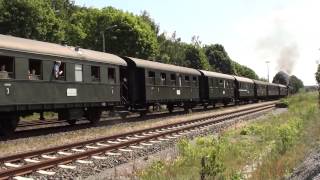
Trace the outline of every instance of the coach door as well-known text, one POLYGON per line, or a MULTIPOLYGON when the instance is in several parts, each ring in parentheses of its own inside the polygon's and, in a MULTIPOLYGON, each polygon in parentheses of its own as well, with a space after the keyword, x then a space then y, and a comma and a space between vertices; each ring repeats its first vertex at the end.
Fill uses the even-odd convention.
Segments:
POLYGON ((120 87, 121 85, 120 89, 121 103, 124 104, 128 104, 129 98, 129 92, 128 81, 128 77, 127 75, 128 73, 126 68, 121 66, 120 69, 120 87))

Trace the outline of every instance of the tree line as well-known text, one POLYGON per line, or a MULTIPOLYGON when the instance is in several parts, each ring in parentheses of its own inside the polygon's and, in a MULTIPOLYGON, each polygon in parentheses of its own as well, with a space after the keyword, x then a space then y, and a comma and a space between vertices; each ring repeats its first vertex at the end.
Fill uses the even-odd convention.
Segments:
POLYGON ((26 38, 49 42, 81 47, 98 51, 102 51, 102 35, 105 34, 105 51, 123 56, 129 56, 188 67, 200 69, 210 70, 223 73, 244 76, 253 79, 258 79, 257 74, 251 69, 238 63, 230 58, 223 46, 219 44, 215 44, 203 45, 197 36, 192 37, 192 43, 181 42, 181 38, 176 37, 176 32, 169 37, 164 33, 159 32, 159 27, 146 11, 138 15, 111 7, 106 7, 101 9, 76 6, 73 1, 69 0, 0 0, 0 33, 26 38), (107 30, 109 26, 114 28, 107 30))

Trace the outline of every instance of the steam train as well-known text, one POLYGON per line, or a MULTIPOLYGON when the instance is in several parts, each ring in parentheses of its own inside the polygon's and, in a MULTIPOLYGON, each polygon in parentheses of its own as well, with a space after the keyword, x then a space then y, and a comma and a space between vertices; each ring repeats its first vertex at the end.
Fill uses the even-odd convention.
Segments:
POLYGON ((232 102, 237 103, 281 98, 289 94, 286 86, 264 82, 242 77, 172 65, 129 57, 121 57, 116 55, 79 48, 3 35, 0 36, 0 134, 5 135, 11 134, 15 129, 19 121, 20 116, 26 116, 38 112, 42 113, 48 111, 57 112, 59 119, 67 120, 70 124, 74 124, 76 120, 84 117, 94 124, 98 122, 104 110, 114 111, 120 109, 130 112, 138 112, 142 115, 146 113, 150 106, 165 105, 171 113, 175 107, 182 107, 187 110, 199 105, 207 106, 222 103, 226 105, 232 102))

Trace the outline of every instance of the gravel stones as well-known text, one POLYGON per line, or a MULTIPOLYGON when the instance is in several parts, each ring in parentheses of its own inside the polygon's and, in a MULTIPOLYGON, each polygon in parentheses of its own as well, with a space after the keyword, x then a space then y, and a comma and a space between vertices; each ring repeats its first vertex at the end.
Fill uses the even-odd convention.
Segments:
POLYGON ((304 179, 313 180, 320 180, 320 148, 318 148, 318 149, 314 151, 305 159, 303 163, 298 166, 294 171, 292 175, 287 179, 292 180, 306 180, 304 179))

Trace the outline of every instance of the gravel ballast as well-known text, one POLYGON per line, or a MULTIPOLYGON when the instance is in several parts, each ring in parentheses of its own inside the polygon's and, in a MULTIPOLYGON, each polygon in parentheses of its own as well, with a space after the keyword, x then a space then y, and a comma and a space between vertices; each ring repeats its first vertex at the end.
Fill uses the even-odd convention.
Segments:
MULTIPOLYGON (((84 159, 93 162, 90 164, 82 164, 75 162, 69 165, 77 166, 75 170, 63 169, 57 167, 47 170, 55 172, 57 173, 53 176, 44 176, 37 173, 33 173, 30 177, 38 179, 83 179, 87 178, 92 179, 114 179, 114 177, 125 179, 131 179, 134 175, 128 171, 133 169, 132 166, 142 168, 151 162, 145 159, 152 159, 158 155, 156 154, 164 154, 168 157, 168 151, 172 152, 171 157, 174 157, 176 152, 175 144, 178 139, 174 139, 169 141, 164 141, 160 143, 155 144, 152 146, 148 146, 143 149, 139 150, 135 150, 132 152, 122 152, 122 155, 118 156, 106 156, 108 159, 102 160, 84 159), (132 165, 132 162, 139 162, 139 164, 132 165), (117 168, 120 164, 122 168, 117 168)), ((184 137, 191 139, 198 136, 202 136, 210 134, 216 134, 223 130, 227 128, 234 127, 238 127, 245 124, 249 120, 257 120, 266 116, 255 119, 253 119, 266 113, 259 113, 254 115, 250 115, 246 117, 238 118, 233 119, 226 122, 223 122, 204 130, 192 132, 184 137)), ((277 109, 272 113, 279 113, 277 109)))

